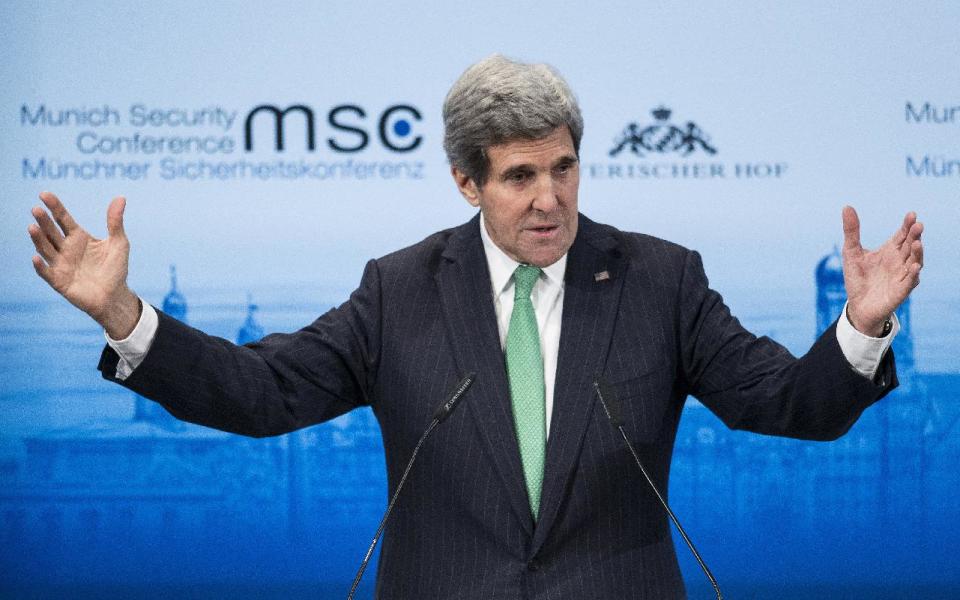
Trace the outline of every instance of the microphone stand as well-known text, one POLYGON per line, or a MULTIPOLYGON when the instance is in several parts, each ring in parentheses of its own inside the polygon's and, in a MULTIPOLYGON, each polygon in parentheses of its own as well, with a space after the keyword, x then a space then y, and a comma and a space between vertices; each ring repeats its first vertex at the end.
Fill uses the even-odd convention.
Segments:
POLYGON ((439 423, 438 419, 434 418, 428 428, 421 437, 415 448, 403 474, 396 490, 379 525, 375 535, 368 549, 361 565, 355 577, 350 591, 348 596, 348 600, 352 600, 365 570, 383 531, 387 520, 397 500, 399 494, 410 471, 419 450, 426 438, 439 423))
POLYGON ((476 377, 476 373, 470 373, 462 380, 458 384, 451 397, 447 400, 437 409, 431 422, 420 438, 413 451, 410 459, 404 471, 396 489, 380 522, 373 539, 354 579, 347 600, 353 600, 355 593, 376 546, 385 528, 386 523, 397 501, 400 492, 411 470, 419 450, 430 433, 444 420, 451 414, 467 390, 472 384, 476 377))
POLYGON ((626 435, 618 401, 613 391, 605 381, 599 378, 593 382, 596 393, 610 422, 618 429, 626 444, 634 460, 679 533, 712 585, 718 600, 722 600, 722 595, 718 583, 697 550, 657 487, 640 460, 636 451, 626 435))

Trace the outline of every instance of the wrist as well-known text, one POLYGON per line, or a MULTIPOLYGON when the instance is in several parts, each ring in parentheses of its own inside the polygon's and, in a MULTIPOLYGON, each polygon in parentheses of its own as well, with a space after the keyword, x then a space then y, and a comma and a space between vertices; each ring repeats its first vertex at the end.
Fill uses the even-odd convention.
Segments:
POLYGON ((864 335, 875 338, 882 338, 889 334, 892 329, 891 314, 879 320, 873 319, 870 320, 858 318, 856 314, 852 314, 848 305, 846 313, 846 317, 850 324, 859 332, 864 335))
POLYGON ((132 332, 139 321, 142 311, 142 306, 139 297, 128 288, 124 287, 118 294, 116 299, 108 303, 106 310, 101 315, 94 317, 111 339, 120 340, 127 338, 132 332))

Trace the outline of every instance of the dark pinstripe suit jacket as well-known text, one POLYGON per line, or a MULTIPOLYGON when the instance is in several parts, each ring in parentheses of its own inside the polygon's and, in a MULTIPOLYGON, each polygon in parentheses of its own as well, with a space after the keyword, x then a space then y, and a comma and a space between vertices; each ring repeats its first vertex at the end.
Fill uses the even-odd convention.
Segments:
MULTIPOLYGON (((181 419, 251 436, 276 435, 324 421, 364 404, 371 405, 381 425, 391 492, 435 408, 461 376, 473 370, 479 377, 460 408, 434 434, 422 452, 386 532, 378 574, 378 598, 531 598, 682 598, 685 594, 665 515, 643 483, 592 392, 592 379, 602 372, 624 403, 626 428, 653 477, 666 491, 673 443, 686 395, 695 395, 730 427, 796 437, 826 439, 844 434, 864 409, 896 385, 891 352, 873 382, 853 372, 843 357, 832 328, 799 360, 771 340, 747 333, 707 284, 698 254, 665 241, 596 224, 581 215, 577 237, 569 252, 553 413, 540 511, 536 522, 530 513, 511 415, 511 405, 478 220, 433 235, 414 246, 368 263, 359 287, 345 303, 296 333, 272 335, 247 349, 204 334, 163 315, 151 351, 123 385, 156 400, 181 419), (606 270, 611 278, 597 282, 593 274, 606 270)), ((113 378, 117 357, 108 347, 99 365, 106 378, 113 378)))

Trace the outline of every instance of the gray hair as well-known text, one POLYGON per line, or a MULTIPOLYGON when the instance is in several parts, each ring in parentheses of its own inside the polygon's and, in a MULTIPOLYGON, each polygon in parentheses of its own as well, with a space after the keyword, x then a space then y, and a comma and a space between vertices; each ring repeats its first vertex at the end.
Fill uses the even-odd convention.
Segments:
POLYGON ((444 146, 450 164, 458 168, 480 186, 486 183, 489 167, 486 150, 491 146, 518 139, 537 139, 548 135, 558 127, 568 126, 577 155, 583 131, 583 119, 576 99, 562 76, 549 65, 519 63, 497 53, 467 68, 450 89, 443 106, 444 146))

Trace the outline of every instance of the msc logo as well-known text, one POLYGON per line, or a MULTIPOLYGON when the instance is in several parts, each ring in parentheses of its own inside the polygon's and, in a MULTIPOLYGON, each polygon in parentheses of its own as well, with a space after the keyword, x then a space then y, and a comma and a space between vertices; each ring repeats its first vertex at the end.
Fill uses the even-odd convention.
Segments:
POLYGON ((716 154, 717 150, 709 144, 709 138, 694 122, 688 122, 681 128, 668 122, 672 111, 668 108, 662 106, 652 111, 655 122, 641 129, 637 123, 629 123, 620 137, 615 140, 616 146, 608 152, 611 157, 615 157, 626 149, 638 156, 645 156, 644 152, 664 154, 675 152, 687 157, 698 149, 710 155, 716 154))
MULTIPOLYGON (((308 151, 313 152, 316 148, 315 112, 310 107, 300 104, 291 105, 283 109, 275 105, 263 104, 252 109, 246 116, 244 127, 245 150, 250 153, 254 147, 254 121, 259 114, 273 124, 275 151, 284 152, 286 145, 286 123, 292 112, 300 117, 293 122, 301 126, 308 151)), ((326 115, 326 122, 336 132, 325 140, 327 145, 333 151, 345 153, 358 152, 368 147, 371 135, 366 125, 367 112, 360 106, 349 104, 334 106, 326 115)), ((413 134, 413 122, 422 121, 421 112, 413 106, 402 104, 388 106, 377 119, 375 133, 380 144, 391 151, 401 153, 415 150, 422 143, 422 136, 413 134)))

